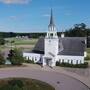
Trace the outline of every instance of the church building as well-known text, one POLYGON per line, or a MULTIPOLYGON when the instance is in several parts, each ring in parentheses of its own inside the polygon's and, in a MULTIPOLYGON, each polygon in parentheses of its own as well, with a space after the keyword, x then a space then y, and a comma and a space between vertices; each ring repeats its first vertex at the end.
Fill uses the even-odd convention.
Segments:
POLYGON ((84 37, 65 37, 64 33, 62 31, 61 37, 58 37, 57 33, 57 29, 55 25, 53 17, 53 13, 51 9, 51 11, 50 22, 48 26, 48 28, 47 35, 44 37, 40 37, 38 41, 32 51, 28 52, 23 52, 23 56, 28 60, 29 58, 29 60, 33 60, 36 63, 40 63, 44 66, 48 65, 49 66, 54 67, 52 66, 56 66, 56 63, 57 61, 61 63, 65 62, 63 63, 76 64, 82 64, 84 63, 84 59, 87 55, 85 54, 87 54, 85 50, 86 48, 86 38, 84 37))

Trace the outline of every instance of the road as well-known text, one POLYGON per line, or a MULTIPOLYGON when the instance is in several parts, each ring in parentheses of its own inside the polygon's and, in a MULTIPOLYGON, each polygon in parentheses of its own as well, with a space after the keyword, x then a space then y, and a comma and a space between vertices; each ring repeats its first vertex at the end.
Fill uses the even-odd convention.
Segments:
POLYGON ((1 79, 11 77, 19 77, 30 78, 40 80, 46 82, 56 88, 54 89, 56 90, 90 90, 86 85, 82 83, 78 80, 72 77, 61 72, 62 73, 55 71, 55 70, 48 67, 42 68, 39 66, 35 65, 31 65, 27 67, 20 67, 6 68, 1 68, 0 71, 0 77, 1 79))

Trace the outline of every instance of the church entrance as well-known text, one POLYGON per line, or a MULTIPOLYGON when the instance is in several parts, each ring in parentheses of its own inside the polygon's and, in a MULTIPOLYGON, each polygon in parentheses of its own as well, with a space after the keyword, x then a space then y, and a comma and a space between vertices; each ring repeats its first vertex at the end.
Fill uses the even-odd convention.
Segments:
POLYGON ((49 66, 50 66, 51 59, 46 59, 46 65, 49 66))
POLYGON ((49 57, 45 57, 47 56, 43 57, 43 66, 47 66, 52 67, 53 65, 53 58, 49 57))
POLYGON ((47 66, 51 66, 52 62, 51 64, 52 60, 52 58, 47 58, 45 59, 46 63, 47 66))

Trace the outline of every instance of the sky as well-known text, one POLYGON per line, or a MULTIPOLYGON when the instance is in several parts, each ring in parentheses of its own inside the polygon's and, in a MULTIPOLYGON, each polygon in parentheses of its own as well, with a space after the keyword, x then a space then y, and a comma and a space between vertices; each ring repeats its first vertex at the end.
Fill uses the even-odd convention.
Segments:
POLYGON ((50 19, 50 11, 51 7, 53 9, 54 21, 56 25, 57 31, 64 31, 72 27, 73 27, 74 24, 83 23, 87 24, 88 27, 90 27, 90 0, 0 0, 0 32, 46 32, 48 30, 48 26, 50 19))

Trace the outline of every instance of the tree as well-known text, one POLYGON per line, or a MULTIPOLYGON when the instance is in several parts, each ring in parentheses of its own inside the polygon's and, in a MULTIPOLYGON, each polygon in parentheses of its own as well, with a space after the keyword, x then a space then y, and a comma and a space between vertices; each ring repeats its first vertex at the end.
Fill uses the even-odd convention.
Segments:
POLYGON ((5 42, 4 38, 0 38, 0 45, 4 45, 5 43, 5 42))
POLYGON ((21 51, 16 49, 12 50, 12 48, 9 52, 8 57, 8 61, 9 59, 12 65, 22 65, 23 61, 24 63, 24 58, 21 51))
POLYGON ((73 28, 70 29, 65 32, 66 36, 75 37, 86 37, 87 35, 87 30, 89 32, 90 32, 90 28, 89 31, 88 30, 86 27, 86 24, 82 23, 79 24, 75 24, 73 28))
POLYGON ((0 65, 1 65, 5 64, 5 60, 2 54, 0 52, 0 65))
POLYGON ((75 23, 74 28, 78 29, 82 29, 82 30, 86 29, 86 24, 82 23, 78 24, 76 24, 75 23))

